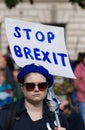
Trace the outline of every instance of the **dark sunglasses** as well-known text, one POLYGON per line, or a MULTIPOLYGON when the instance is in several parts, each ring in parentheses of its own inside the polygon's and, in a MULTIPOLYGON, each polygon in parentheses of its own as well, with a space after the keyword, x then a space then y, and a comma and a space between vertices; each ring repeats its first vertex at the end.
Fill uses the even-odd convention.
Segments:
POLYGON ((38 86, 38 89, 41 91, 47 90, 45 89, 48 87, 48 83, 46 82, 42 82, 37 84, 33 83, 29 82, 31 83, 24 83, 23 85, 25 86, 27 91, 33 91, 35 88, 35 86, 38 86))

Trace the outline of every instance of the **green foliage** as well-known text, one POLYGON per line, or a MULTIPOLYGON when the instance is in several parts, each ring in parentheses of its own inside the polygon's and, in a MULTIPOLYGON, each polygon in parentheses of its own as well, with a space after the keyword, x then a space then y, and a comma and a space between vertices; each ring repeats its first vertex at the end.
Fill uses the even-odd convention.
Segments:
MULTIPOLYGON (((11 9, 12 8, 16 6, 19 2, 23 2, 23 0, 4 0, 5 3, 7 7, 11 9)), ((33 4, 35 2, 32 0, 30 0, 30 4, 33 4)))
POLYGON ((11 8, 16 6, 18 4, 18 0, 4 0, 6 4, 7 7, 11 9, 11 8))
MULTIPOLYGON (((18 3, 24 1, 22 0, 4 0, 4 1, 8 8, 10 8, 10 9, 16 6, 18 3)), ((85 7, 85 0, 68 0, 71 2, 74 4, 74 3, 78 3, 79 6, 84 9, 85 7)), ((33 4, 33 0, 30 0, 30 3, 33 4)))
POLYGON ((68 0, 71 2, 74 4, 74 3, 78 3, 78 4, 81 8, 85 9, 85 0, 68 0))
POLYGON ((70 78, 70 80, 68 79, 66 80, 64 80, 64 82, 62 84, 54 83, 53 87, 55 94, 66 94, 71 93, 74 89, 75 91, 75 85, 74 87, 73 82, 70 78))

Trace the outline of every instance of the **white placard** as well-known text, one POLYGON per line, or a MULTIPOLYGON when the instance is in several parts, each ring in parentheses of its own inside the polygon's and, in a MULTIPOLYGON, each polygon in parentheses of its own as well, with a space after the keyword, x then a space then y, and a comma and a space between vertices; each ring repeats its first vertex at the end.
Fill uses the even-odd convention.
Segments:
POLYGON ((75 78, 71 68, 67 51, 65 45, 64 32, 64 28, 62 27, 57 27, 40 24, 30 22, 26 22, 19 20, 12 19, 10 18, 6 18, 5 20, 6 32, 8 40, 12 55, 15 61, 18 66, 22 67, 28 64, 35 63, 43 66, 47 69, 48 69, 51 74, 66 77, 71 78, 75 78))

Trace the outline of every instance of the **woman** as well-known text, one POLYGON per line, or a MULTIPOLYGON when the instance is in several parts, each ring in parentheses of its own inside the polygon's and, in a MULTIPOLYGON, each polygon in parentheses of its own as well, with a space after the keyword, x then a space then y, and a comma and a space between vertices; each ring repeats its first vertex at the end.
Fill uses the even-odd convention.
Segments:
POLYGON ((74 80, 74 84, 77 90, 77 98, 79 110, 79 112, 81 115, 84 121, 84 125, 85 123, 85 53, 83 53, 82 56, 80 63, 77 64, 75 68, 74 73, 77 78, 77 79, 74 80))
MULTIPOLYGON (((57 128, 57 124, 55 124, 55 118, 53 113, 51 112, 50 111, 45 101, 48 90, 48 88, 52 86, 53 82, 53 77, 44 67, 35 65, 36 64, 30 64, 32 65, 27 65, 23 68, 22 69, 19 73, 17 79, 18 77, 18 81, 22 84, 21 87, 21 88, 23 92, 24 98, 18 101, 17 100, 16 107, 17 107, 16 114, 17 112, 16 117, 18 118, 16 118, 13 126, 13 130, 32 130, 65 130, 67 129, 63 127, 67 127, 67 123, 64 117, 64 115, 60 114, 59 115, 61 123, 61 128, 57 128)), ((2 130, 3 130, 4 126, 3 122, 1 118, 3 116, 5 119, 5 113, 7 113, 7 109, 9 108, 5 108, 4 110, 1 110, 0 115, 0 126, 2 130)))
POLYGON ((0 70, 0 108, 1 110, 2 106, 8 103, 8 104, 13 102, 13 93, 12 86, 8 83, 6 81, 5 75, 3 71, 0 70))

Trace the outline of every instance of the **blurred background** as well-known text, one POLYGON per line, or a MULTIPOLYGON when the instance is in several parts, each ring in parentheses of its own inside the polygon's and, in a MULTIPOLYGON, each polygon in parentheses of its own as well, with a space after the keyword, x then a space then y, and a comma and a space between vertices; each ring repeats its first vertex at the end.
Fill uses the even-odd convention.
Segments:
MULTIPOLYGON (((7 102, 1 102, 5 99, 7 99, 8 103, 15 101, 22 97, 22 93, 20 90, 20 86, 18 82, 17 81, 17 75, 20 69, 16 64, 12 58, 9 47, 8 46, 8 41, 6 36, 5 23, 5 18, 7 17, 26 21, 31 22, 35 22, 45 24, 47 25, 58 26, 64 27, 65 31, 64 30, 65 35, 65 39, 67 51, 69 55, 71 66, 74 72, 77 65, 78 64, 85 58, 85 0, 0 0, 0 72, 1 70, 0 79, 0 87, 3 86, 0 90, 0 106, 2 107, 7 102), (6 85, 1 85, 5 82, 6 85), (6 96, 1 96, 4 94, 6 96), (10 97, 12 98, 7 98, 10 97)), ((77 91, 81 91, 79 87, 74 83, 73 79, 63 78, 64 77, 55 76, 54 90, 60 100, 64 99, 68 99, 75 108, 77 111, 78 109, 78 104, 77 91)), ((84 66, 83 71, 84 72, 83 76, 79 75, 79 82, 83 80, 85 81, 85 68, 84 66)), ((84 95, 83 100, 78 102, 84 102, 84 106, 85 108, 85 97, 84 95)), ((84 86, 83 87, 84 89, 82 90, 84 94, 85 95, 85 85, 83 81, 84 86)), ((85 66, 85 63, 82 64, 85 66)), ((85 109, 84 108, 84 113, 85 113, 85 109)))
POLYGON ((57 26, 62 26, 65 28, 65 32, 66 46, 71 60, 75 60, 77 57, 79 52, 84 52, 85 48, 84 46, 85 42, 85 11, 83 6, 81 7, 78 2, 74 2, 76 1, 79 1, 83 3, 85 3, 81 1, 83 0, 0 0, 0 51, 1 53, 5 53, 6 51, 6 47, 8 44, 7 38, 6 35, 4 23, 4 19, 5 17, 9 17, 23 20, 28 21, 36 22, 41 23, 49 24, 57 26), (74 1, 72 2, 70 1, 74 1))

